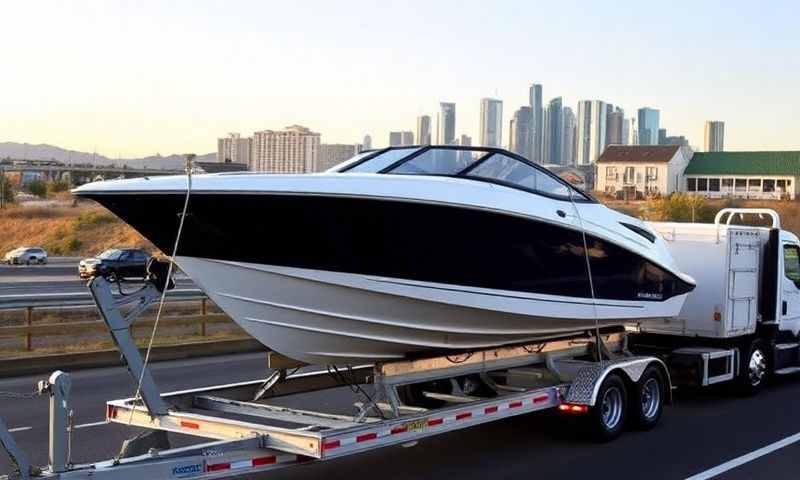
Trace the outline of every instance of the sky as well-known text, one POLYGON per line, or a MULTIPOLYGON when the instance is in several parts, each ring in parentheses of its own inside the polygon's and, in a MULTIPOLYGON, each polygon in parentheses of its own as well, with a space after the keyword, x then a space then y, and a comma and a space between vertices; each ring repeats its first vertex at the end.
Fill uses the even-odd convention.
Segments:
POLYGON ((457 103, 456 132, 478 138, 480 97, 496 97, 504 100, 504 143, 512 112, 527 102, 530 83, 543 83, 544 100, 560 95, 573 110, 581 99, 600 99, 623 107, 627 117, 645 105, 661 110, 661 125, 671 135, 686 135, 693 146, 702 147, 705 120, 724 120, 727 150, 800 149, 797 114, 800 110, 800 2, 793 1, 556 1, 388 1, 314 0, 292 1, 35 1, 1 0, 3 21, 0 30, 0 141, 43 143, 115 157, 215 151, 218 136, 302 124, 322 134, 322 143, 357 143, 368 133, 377 147, 388 143, 389 130, 414 130, 417 115, 436 115, 440 100, 457 103))

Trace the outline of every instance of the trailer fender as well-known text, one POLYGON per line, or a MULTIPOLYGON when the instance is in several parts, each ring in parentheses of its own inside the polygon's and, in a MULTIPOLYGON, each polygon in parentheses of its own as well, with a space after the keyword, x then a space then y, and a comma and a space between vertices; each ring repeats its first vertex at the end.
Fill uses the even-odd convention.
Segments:
POLYGON ((619 359, 606 361, 601 364, 596 363, 581 368, 571 383, 565 398, 566 403, 591 406, 595 405, 600 387, 609 374, 619 371, 623 372, 622 378, 632 385, 636 383, 651 364, 659 368, 666 382, 665 389, 666 403, 671 403, 672 384, 667 367, 660 359, 653 357, 625 357, 619 359))

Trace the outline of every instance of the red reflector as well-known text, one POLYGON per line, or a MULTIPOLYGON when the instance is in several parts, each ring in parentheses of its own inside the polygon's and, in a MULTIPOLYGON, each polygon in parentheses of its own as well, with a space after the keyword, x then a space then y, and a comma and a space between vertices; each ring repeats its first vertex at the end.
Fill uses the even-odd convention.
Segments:
POLYGON ((561 411, 569 413, 573 413, 580 414, 588 412, 588 406, 584 405, 561 404, 558 408, 561 411))
POLYGON ((408 430, 408 428, 403 426, 398 426, 400 427, 396 427, 392 428, 391 433, 391 434, 395 434, 406 433, 408 430))
POLYGON ((185 421, 182 420, 180 423, 180 426, 186 428, 194 429, 198 429, 200 428, 199 424, 193 422, 185 421))
POLYGON ((335 441, 330 441, 322 444, 322 451, 334 449, 340 447, 340 441, 338 440, 333 440, 335 441))
POLYGON ((509 408, 518 408, 522 406, 524 402, 520 401, 516 401, 514 402, 509 403, 509 408))
POLYGON ((549 398, 549 396, 541 396, 533 399, 533 403, 536 404, 544 402, 548 400, 549 398))
POLYGON ((272 464, 276 463, 277 459, 276 456, 270 456, 266 457, 256 458, 252 460, 252 466, 260 466, 272 464))
POLYGON ((472 414, 471 412, 464 412, 466 413, 457 414, 455 418, 457 419, 455 420, 460 420, 464 419, 469 418, 473 415, 472 414))
POLYGON ((231 465, 230 463, 221 463, 217 464, 207 465, 206 471, 214 471, 225 470, 230 469, 231 465))
POLYGON ((107 419, 112 419, 116 418, 116 410, 113 406, 109 405, 107 407, 107 419))
POLYGON ((437 419, 432 419, 428 420, 428 426, 434 426, 442 424, 444 420, 442 419, 444 418, 439 418, 437 419))
POLYGON ((495 413, 498 411, 498 407, 497 406, 493 406, 491 407, 487 407, 484 409, 484 413, 487 414, 495 413))
POLYGON ((369 434, 364 434, 356 437, 356 442, 360 442, 372 440, 377 438, 377 433, 367 433, 369 434))

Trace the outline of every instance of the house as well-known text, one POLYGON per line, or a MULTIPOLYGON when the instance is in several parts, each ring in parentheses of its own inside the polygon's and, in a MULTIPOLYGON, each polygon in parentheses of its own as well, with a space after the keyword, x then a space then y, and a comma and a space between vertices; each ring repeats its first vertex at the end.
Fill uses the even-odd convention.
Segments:
POLYGON ((723 198, 728 197, 758 199, 794 199, 797 191, 797 183, 800 179, 800 151, 774 151, 772 152, 711 152, 695 153, 684 173, 684 184, 682 190, 712 198, 723 198))
POLYGON ((597 160, 597 172, 595 181, 596 191, 622 199, 641 199, 650 196, 667 195, 680 190, 683 184, 682 177, 692 155, 692 151, 687 147, 676 145, 609 145, 597 160))

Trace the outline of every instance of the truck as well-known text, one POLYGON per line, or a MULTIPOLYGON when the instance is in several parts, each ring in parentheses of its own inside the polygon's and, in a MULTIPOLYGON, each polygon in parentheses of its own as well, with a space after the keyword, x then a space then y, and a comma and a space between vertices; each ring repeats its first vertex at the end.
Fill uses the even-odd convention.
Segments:
POLYGON ((650 223, 649 227, 665 238, 680 267, 696 278, 698 286, 678 316, 636 326, 598 329, 516 345, 399 360, 374 365, 310 367, 273 353, 268 355, 269 376, 240 383, 164 393, 156 385, 129 332, 134 319, 170 287, 170 279, 155 275, 138 292, 114 298, 109 281, 102 277, 92 278, 88 287, 140 393, 132 398, 107 401, 106 421, 147 429, 124 443, 117 458, 86 464, 73 464, 69 458, 71 405, 69 373, 58 371, 39 384, 38 391, 50 397, 50 464, 42 469, 31 466, 0 418, 0 441, 15 462, 20 478, 76 479, 192 478, 209 479, 261 474, 274 469, 322 461, 391 446, 412 447, 425 438, 535 411, 556 410, 578 422, 564 422, 601 441, 610 441, 622 434, 627 427, 646 430, 656 427, 675 387, 701 387, 729 382, 748 394, 756 394, 770 374, 787 374, 800 370, 800 353, 797 339, 800 317, 800 242, 794 234, 781 230, 779 216, 769 209, 724 209, 711 224, 650 223), (345 412, 329 408, 300 409, 292 406, 298 397, 336 391, 351 393, 352 401, 345 412), (167 432, 187 434, 201 439, 199 444, 171 449, 167 432), (733 225, 732 220, 754 215, 764 226, 733 225))

